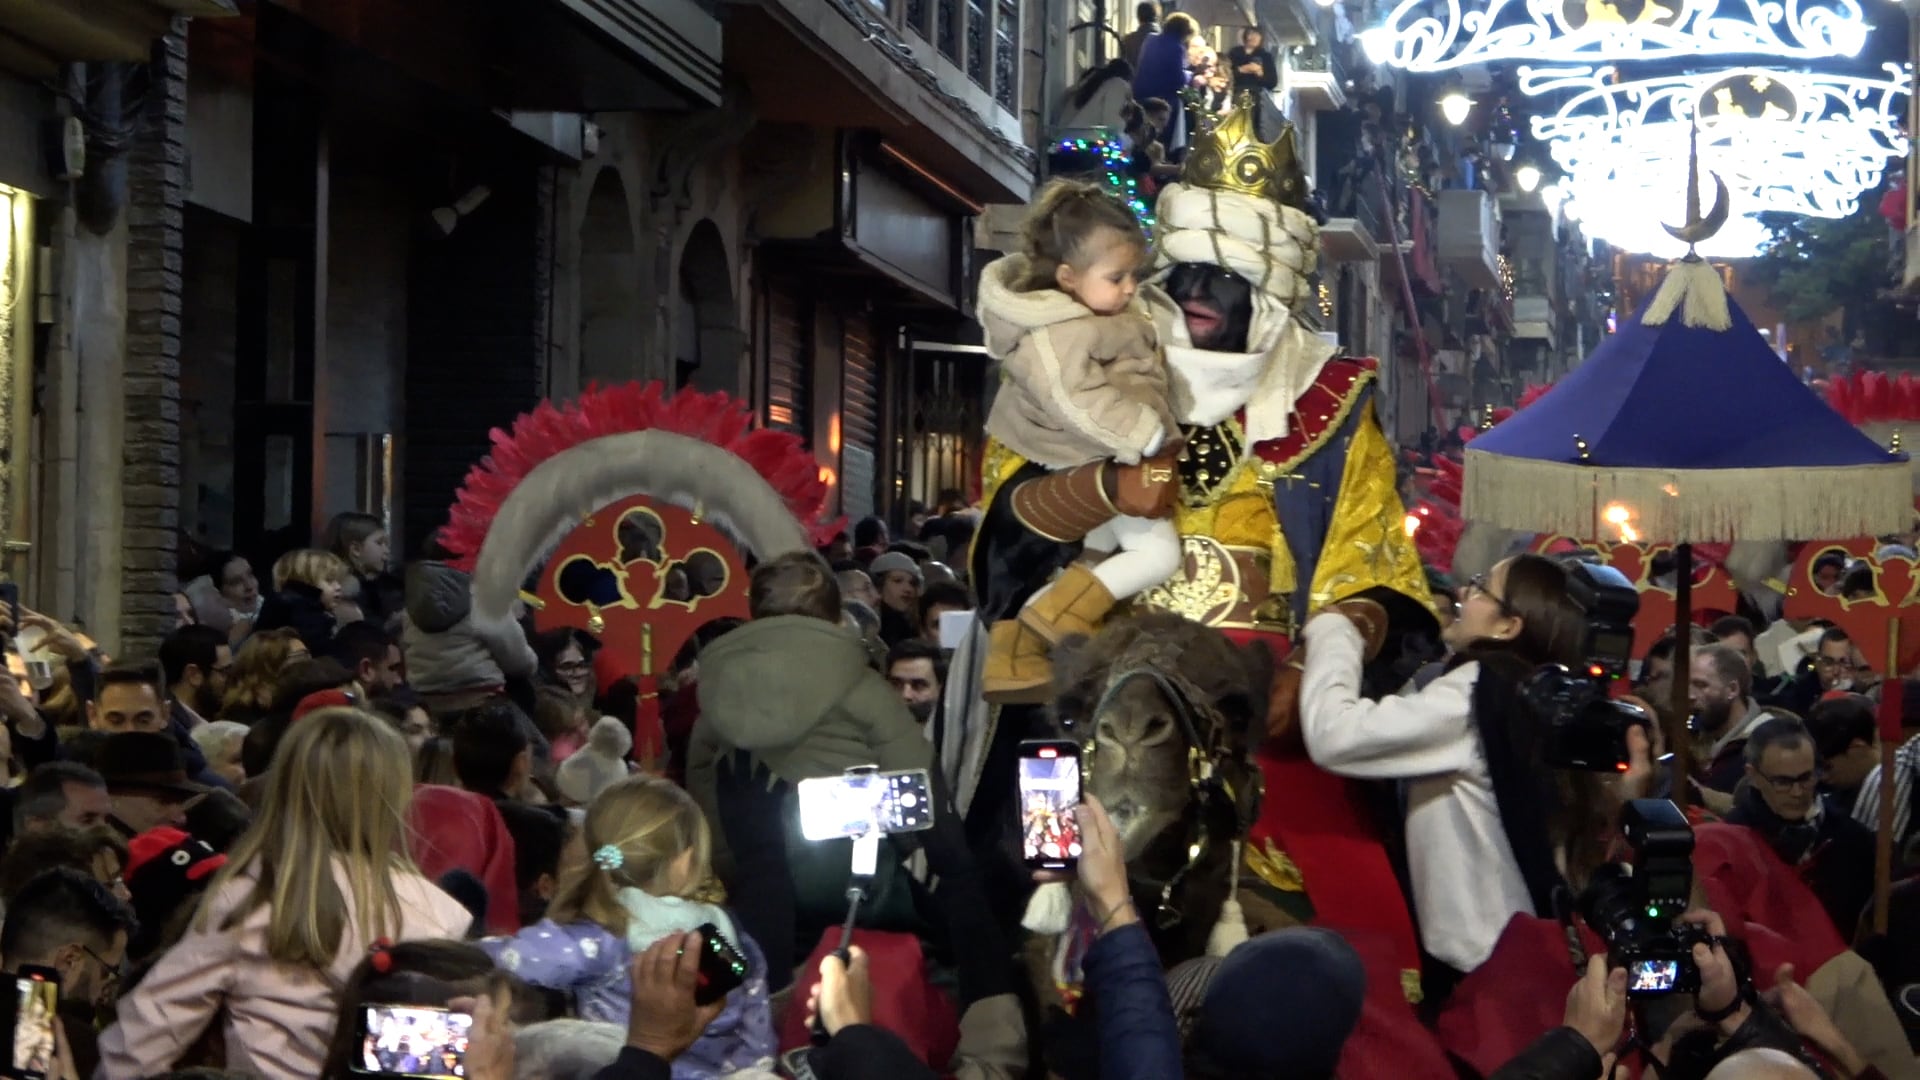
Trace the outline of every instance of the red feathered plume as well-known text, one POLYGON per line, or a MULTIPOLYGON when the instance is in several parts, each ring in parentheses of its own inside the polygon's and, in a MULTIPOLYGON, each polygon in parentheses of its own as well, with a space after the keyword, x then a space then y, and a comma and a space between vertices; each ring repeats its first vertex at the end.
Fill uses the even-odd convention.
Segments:
POLYGON ((1891 376, 1876 371, 1832 378, 1826 383, 1825 398, 1830 407, 1854 424, 1920 422, 1920 379, 1909 373, 1891 376))
POLYGON ((493 520, 508 494, 539 464, 571 448, 603 436, 656 429, 696 438, 728 451, 748 462, 779 494, 798 519, 809 528, 817 547, 844 528, 844 521, 818 522, 828 489, 813 456, 797 435, 765 429, 754 430, 751 406, 724 393, 707 394, 689 390, 669 394, 661 381, 607 386, 591 385, 578 399, 559 405, 547 400, 515 421, 510 432, 496 428, 491 432, 492 451, 465 478, 440 539, 463 569, 470 569, 493 520))
POLYGON ((1538 400, 1551 390, 1554 384, 1529 384, 1521 396, 1515 409, 1524 409, 1538 400))
POLYGON ((1431 498, 1418 500, 1409 512, 1419 522, 1413 538, 1423 564, 1445 572, 1451 567, 1464 526, 1456 506, 1431 498))
MULTIPOLYGON (((1504 406, 1493 409, 1491 414, 1492 426, 1496 426, 1512 417, 1518 411, 1527 407, 1551 390, 1553 384, 1529 384, 1516 405, 1511 407, 1504 406)), ((1470 442, 1485 429, 1479 429, 1463 426, 1457 431, 1463 442, 1470 442)))

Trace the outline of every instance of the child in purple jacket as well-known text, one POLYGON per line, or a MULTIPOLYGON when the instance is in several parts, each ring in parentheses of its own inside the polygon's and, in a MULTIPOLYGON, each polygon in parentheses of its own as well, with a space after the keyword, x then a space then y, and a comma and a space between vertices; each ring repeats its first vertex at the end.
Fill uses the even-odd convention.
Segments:
POLYGON ((571 993, 580 1019, 626 1025, 630 1011, 632 958, 663 937, 713 923, 749 960, 748 980, 729 994, 722 1012, 688 1052, 672 1063, 674 1080, 772 1077, 776 1043, 767 991, 766 962, 757 945, 740 931, 724 908, 689 898, 709 873, 710 834, 702 814, 686 791, 662 778, 635 775, 604 790, 588 809, 583 830, 589 859, 584 867, 567 874, 545 918, 509 938, 490 939, 481 943, 501 968, 532 985, 571 993))

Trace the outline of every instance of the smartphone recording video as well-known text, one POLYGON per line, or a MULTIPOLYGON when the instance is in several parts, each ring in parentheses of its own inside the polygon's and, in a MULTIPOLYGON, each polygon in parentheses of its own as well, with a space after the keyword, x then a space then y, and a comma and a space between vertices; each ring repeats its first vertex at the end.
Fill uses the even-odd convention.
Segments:
POLYGON ((24 1080, 43 1080, 53 1069, 56 1044, 55 1027, 59 995, 57 973, 44 968, 23 968, 14 978, 12 1049, 7 1076, 24 1080))
POLYGON ((466 1058, 473 1021, 470 1014, 439 1008, 415 1006, 378 1005, 365 1007, 362 1012, 361 1051, 354 1073, 361 1075, 442 1079, 466 1077, 466 1058))
POLYGON ((816 841, 920 831, 933 827, 929 773, 925 770, 905 770, 891 773, 863 772, 803 780, 797 786, 801 829, 805 840, 816 841))
POLYGON ((1031 869, 1064 869, 1075 865, 1082 849, 1075 811, 1081 800, 1080 748, 1075 742, 1036 740, 1020 744, 1018 789, 1024 860, 1031 869))

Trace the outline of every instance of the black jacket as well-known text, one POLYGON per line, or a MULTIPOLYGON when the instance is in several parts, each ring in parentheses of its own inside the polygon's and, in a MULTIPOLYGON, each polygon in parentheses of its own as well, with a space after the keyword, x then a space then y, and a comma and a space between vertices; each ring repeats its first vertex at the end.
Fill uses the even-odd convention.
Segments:
POLYGON ((1572 1028, 1563 1026, 1548 1032, 1536 1040, 1517 1057, 1494 1072, 1488 1080, 1591 1080, 1601 1074, 1603 1058, 1587 1039, 1572 1028))
POLYGON ((286 588, 266 598, 254 626, 255 631, 292 627, 312 655, 322 655, 326 653, 336 628, 334 616, 326 610, 319 590, 311 586, 289 583, 286 588))
POLYGON ((1844 941, 1853 941, 1861 915, 1872 899, 1875 874, 1875 833, 1852 818, 1829 798, 1822 795, 1821 817, 1816 826, 1788 822, 1773 813, 1757 790, 1750 786, 1741 792, 1726 819, 1727 823, 1746 826, 1759 832, 1780 858, 1795 869, 1822 904, 1844 941))

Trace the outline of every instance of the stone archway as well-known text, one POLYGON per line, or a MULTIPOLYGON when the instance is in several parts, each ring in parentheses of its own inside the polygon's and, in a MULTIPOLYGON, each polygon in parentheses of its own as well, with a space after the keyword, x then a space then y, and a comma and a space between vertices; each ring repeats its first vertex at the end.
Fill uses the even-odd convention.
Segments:
POLYGON ((740 394, 741 390, 740 363, 747 339, 740 326, 730 264, 720 232, 711 219, 702 219, 690 231, 679 264, 674 322, 674 386, 740 394))
POLYGON ((629 202, 617 169, 609 167, 601 169, 591 189, 581 230, 579 350, 581 386, 591 381, 617 383, 647 376, 645 359, 641 354, 639 274, 629 202))

